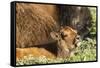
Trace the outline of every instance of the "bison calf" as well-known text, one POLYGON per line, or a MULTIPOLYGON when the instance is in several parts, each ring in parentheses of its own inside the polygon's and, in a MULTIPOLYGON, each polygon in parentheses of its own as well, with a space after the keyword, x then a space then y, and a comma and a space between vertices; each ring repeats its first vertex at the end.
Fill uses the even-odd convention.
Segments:
POLYGON ((73 29, 67 26, 65 27, 60 29, 60 31, 56 32, 54 31, 50 33, 50 34, 52 38, 55 42, 56 43, 51 43, 38 46, 36 46, 29 48, 16 48, 17 52, 16 54, 17 58, 24 58, 22 57, 27 56, 31 55, 35 57, 46 56, 44 57, 50 58, 54 58, 58 57, 63 58, 69 57, 71 52, 75 47, 75 43, 77 36, 77 32, 73 29))
POLYGON ((79 43, 77 41, 78 38, 76 37, 78 37, 77 32, 77 31, 67 26, 63 28, 61 28, 59 32, 51 32, 51 37, 55 40, 57 41, 57 46, 58 50, 57 53, 58 57, 64 57, 62 58, 67 57, 68 57, 73 49, 75 48, 75 44, 79 43))

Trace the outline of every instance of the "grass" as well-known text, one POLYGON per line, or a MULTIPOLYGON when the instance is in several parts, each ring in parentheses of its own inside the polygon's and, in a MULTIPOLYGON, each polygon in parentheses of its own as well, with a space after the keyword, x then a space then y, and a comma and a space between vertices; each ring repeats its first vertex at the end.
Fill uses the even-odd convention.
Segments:
POLYGON ((30 55, 31 56, 26 56, 21 60, 17 60, 16 65, 24 65, 37 64, 44 64, 55 63, 59 63, 72 62, 88 61, 95 61, 96 59, 96 42, 94 38, 94 40, 89 38, 88 38, 85 40, 81 41, 80 46, 75 49, 75 54, 71 56, 68 58, 62 59, 64 58, 58 58, 54 59, 46 58, 45 56, 37 57, 33 57, 30 55))
POLYGON ((25 56, 23 59, 19 60, 16 61, 16 65, 25 65, 38 64, 42 64, 57 63, 61 63, 70 62, 74 62, 89 61, 96 61, 96 55, 97 57, 96 52, 96 44, 97 46, 96 41, 96 9, 94 8, 90 8, 92 16, 92 22, 93 20, 92 25, 93 26, 89 29, 90 31, 91 38, 90 36, 90 38, 86 38, 86 39, 81 41, 80 44, 80 46, 76 48, 74 52, 75 52, 74 55, 73 55, 68 58, 62 59, 64 58, 58 58, 54 59, 46 58, 45 56, 37 57, 32 57, 31 55, 29 56, 25 56))
POLYGON ((89 38, 88 38, 85 40, 81 41, 81 45, 80 46, 76 48, 74 56, 70 57, 69 60, 69 61, 73 62, 80 61, 95 61, 96 59, 96 42, 94 38, 94 40, 89 38))

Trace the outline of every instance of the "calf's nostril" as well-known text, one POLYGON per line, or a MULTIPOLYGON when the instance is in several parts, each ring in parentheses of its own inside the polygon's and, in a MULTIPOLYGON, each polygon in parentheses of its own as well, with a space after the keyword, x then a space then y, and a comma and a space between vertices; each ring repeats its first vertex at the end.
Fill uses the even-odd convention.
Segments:
POLYGON ((79 39, 79 37, 75 38, 78 39, 79 39))
POLYGON ((80 38, 79 34, 76 38, 78 41, 80 38))
POLYGON ((61 36, 64 36, 64 34, 65 33, 61 32, 61 36))
POLYGON ((65 33, 61 32, 61 38, 64 39, 64 34, 65 33))

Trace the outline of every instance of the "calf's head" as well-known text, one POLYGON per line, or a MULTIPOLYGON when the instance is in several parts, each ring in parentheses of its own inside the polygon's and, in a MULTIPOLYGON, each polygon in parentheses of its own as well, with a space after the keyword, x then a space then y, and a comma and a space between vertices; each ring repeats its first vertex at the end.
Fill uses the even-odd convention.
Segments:
MULTIPOLYGON (((68 27, 68 26, 61 28, 60 31, 57 32, 52 32, 50 34, 53 39, 56 40, 58 44, 58 50, 60 50, 60 55, 65 56, 68 55, 74 49, 76 44, 76 45, 79 38, 79 36, 78 36, 77 31, 73 29, 71 27, 68 27)), ((59 51, 58 52, 59 52, 59 51)))
POLYGON ((66 42, 69 49, 71 49, 75 48, 76 45, 77 47, 77 43, 78 43, 80 38, 79 35, 78 35, 76 30, 71 28, 72 27, 66 26, 60 29, 60 34, 62 39, 66 41, 64 42, 66 42))

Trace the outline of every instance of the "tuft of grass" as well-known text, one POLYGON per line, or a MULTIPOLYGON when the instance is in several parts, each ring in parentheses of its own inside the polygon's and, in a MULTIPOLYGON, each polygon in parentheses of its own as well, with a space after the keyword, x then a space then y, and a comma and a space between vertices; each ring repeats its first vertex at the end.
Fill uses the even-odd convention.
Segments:
POLYGON ((96 59, 96 42, 94 38, 94 40, 89 38, 88 38, 85 40, 81 41, 81 45, 80 46, 76 48, 75 53, 74 55, 67 59, 72 62, 76 62, 79 61, 77 62, 84 61, 95 61, 96 59))
POLYGON ((90 33, 92 38, 95 38, 96 36, 96 8, 89 8, 91 12, 92 19, 92 23, 90 24, 92 24, 91 28, 89 28, 90 33))
POLYGON ((60 63, 73 62, 89 61, 95 61, 96 59, 96 43, 95 39, 86 38, 88 39, 81 41, 80 46, 75 49, 75 54, 71 56, 68 58, 58 58, 54 59, 46 58, 45 56, 37 57, 32 57, 31 55, 29 56, 25 56, 23 59, 19 60, 16 61, 16 65, 24 65, 37 64, 43 64, 56 63, 60 63))

